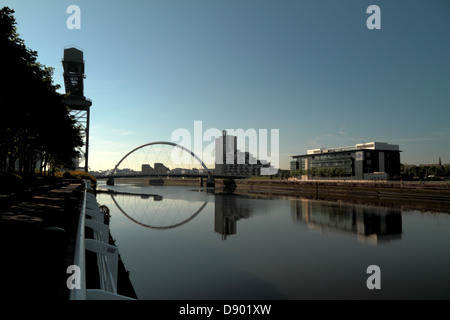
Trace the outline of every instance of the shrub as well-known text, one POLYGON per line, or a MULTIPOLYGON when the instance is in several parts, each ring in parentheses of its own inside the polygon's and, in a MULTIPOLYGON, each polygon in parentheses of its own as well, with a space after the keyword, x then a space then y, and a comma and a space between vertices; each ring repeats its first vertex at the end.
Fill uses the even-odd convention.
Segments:
POLYGON ((82 171, 66 171, 64 172, 57 172, 56 171, 55 176, 64 178, 65 179, 75 179, 82 180, 86 179, 87 180, 91 180, 92 183, 96 183, 97 181, 96 177, 86 172, 82 171))
POLYGON ((68 171, 67 171, 63 173, 62 177, 65 179, 73 179, 73 178, 70 172, 68 171))
POLYGON ((0 192, 3 193, 10 193, 19 191, 23 188, 23 184, 22 177, 16 174, 8 172, 0 172, 0 192))

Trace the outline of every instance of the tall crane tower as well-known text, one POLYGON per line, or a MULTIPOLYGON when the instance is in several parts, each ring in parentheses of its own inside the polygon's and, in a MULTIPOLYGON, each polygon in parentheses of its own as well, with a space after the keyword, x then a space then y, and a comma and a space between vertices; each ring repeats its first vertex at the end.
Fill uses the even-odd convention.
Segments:
POLYGON ((64 71, 63 75, 64 79, 65 88, 67 96, 64 102, 71 109, 70 113, 76 121, 76 125, 81 128, 83 142, 83 146, 77 149, 79 155, 77 159, 75 159, 76 168, 85 170, 87 173, 89 170, 88 164, 89 154, 89 129, 91 100, 87 99, 84 94, 83 78, 85 80, 83 52, 74 47, 64 49, 64 57, 62 61, 64 71))

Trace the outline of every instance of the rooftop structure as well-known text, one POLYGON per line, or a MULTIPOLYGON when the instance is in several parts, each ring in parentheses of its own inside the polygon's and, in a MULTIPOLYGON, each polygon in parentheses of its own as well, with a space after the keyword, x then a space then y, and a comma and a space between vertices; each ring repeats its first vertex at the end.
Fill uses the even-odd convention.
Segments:
POLYGON ((368 142, 370 143, 365 143, 357 144, 354 146, 343 147, 333 148, 324 148, 307 150, 307 154, 313 154, 333 152, 349 151, 358 150, 365 150, 369 149, 374 150, 382 150, 399 151, 399 145, 392 145, 387 143, 381 142, 368 142))

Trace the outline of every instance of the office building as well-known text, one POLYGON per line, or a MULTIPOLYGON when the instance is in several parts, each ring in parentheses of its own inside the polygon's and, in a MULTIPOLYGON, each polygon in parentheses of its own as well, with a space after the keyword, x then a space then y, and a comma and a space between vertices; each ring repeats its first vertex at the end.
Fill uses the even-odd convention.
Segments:
POLYGON ((400 154, 399 145, 394 145, 383 142, 358 143, 354 146, 337 148, 324 148, 308 150, 306 154, 293 156, 290 166, 290 170, 302 170, 302 179, 339 178, 359 180, 385 180, 390 177, 400 176, 400 154))

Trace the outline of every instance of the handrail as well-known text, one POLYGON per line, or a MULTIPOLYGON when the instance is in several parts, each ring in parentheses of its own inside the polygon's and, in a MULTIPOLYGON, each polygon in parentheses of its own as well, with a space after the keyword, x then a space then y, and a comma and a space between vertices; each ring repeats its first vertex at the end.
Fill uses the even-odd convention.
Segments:
POLYGON ((69 300, 113 299, 133 299, 117 293, 117 288, 118 248, 109 244, 109 226, 104 223, 104 217, 100 210, 96 201, 93 204, 92 198, 88 198, 90 186, 90 181, 84 180, 85 188, 83 196, 78 225, 75 251, 74 264, 79 267, 80 273, 80 288, 71 289, 69 300), (86 289, 86 250, 96 252, 98 269, 100 281, 100 289, 86 289), (94 239, 85 239, 85 227, 93 228, 94 234, 94 239), (92 218, 86 221, 86 215, 90 215, 92 218), (93 205, 96 208, 88 208, 93 205))
MULTIPOLYGON (((117 293, 117 290, 112 272, 108 264, 107 257, 102 254, 97 254, 97 263, 99 268, 100 288, 105 291, 109 291, 113 293, 117 293)), ((103 232, 97 229, 94 229, 94 239, 102 243, 108 243, 109 238, 109 234, 105 235, 106 239, 103 238, 103 232)))
POLYGON ((80 289, 72 289, 70 292, 70 300, 86 300, 86 283, 85 260, 85 222, 87 195, 87 188, 85 188, 82 202, 78 224, 77 233, 75 252, 74 259, 74 264, 80 267, 80 289))

